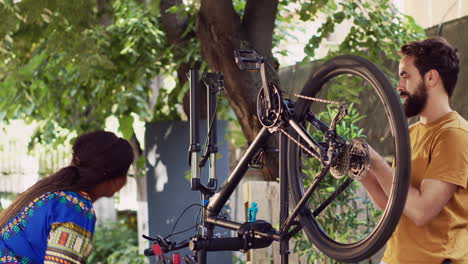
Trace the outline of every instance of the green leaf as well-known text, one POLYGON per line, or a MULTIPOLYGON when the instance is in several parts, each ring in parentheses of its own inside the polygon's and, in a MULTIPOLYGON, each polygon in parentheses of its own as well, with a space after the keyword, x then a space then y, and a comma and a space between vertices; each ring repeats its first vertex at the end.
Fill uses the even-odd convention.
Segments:
POLYGON ((345 18, 345 13, 341 11, 342 12, 338 12, 333 15, 334 19, 334 22, 337 24, 343 23, 342 22, 345 18))
POLYGON ((125 116, 119 117, 119 130, 123 135, 124 138, 128 140, 130 140, 134 133, 133 126, 134 121, 134 117, 131 115, 127 115, 125 116))

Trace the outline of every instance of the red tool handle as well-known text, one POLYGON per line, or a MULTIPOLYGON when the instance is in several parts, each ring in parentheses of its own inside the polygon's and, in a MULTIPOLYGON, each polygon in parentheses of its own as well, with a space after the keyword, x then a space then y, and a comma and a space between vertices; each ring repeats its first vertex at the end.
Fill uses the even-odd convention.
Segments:
POLYGON ((178 253, 174 253, 173 256, 173 264, 181 264, 181 255, 178 253))

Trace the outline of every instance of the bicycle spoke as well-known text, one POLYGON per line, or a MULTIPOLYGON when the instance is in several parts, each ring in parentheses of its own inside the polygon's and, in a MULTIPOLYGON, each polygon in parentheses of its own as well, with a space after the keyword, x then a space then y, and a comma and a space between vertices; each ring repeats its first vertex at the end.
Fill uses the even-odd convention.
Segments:
POLYGON ((314 217, 317 217, 328 205, 350 185, 353 181, 353 179, 349 178, 345 181, 345 182, 338 187, 338 189, 333 192, 330 197, 329 197, 316 209, 312 213, 314 217))
POLYGON ((323 168, 319 174, 315 177, 312 183, 308 188, 306 192, 302 198, 297 204, 293 211, 286 220, 280 232, 284 232, 288 230, 291 225, 293 221, 298 215, 305 205, 311 196, 315 191, 318 187, 323 178, 327 175, 328 171, 329 171, 330 165, 327 165, 327 166, 323 168))
POLYGON ((344 262, 358 262, 367 258, 381 248, 392 233, 399 220, 403 208, 408 178, 409 148, 406 123, 400 103, 391 84, 383 73, 370 62, 357 56, 346 55, 334 58, 313 71, 300 94, 290 96, 298 98, 292 112, 294 124, 287 118, 288 131, 291 135, 288 146, 288 172, 293 200, 293 204, 300 207, 297 217, 300 221, 308 240, 328 256, 344 262), (355 184, 353 178, 342 178, 360 168, 361 163, 365 165, 365 160, 355 152, 348 152, 354 147, 353 143, 358 141, 361 137, 379 152, 392 157, 396 172, 392 185, 392 195, 382 212, 373 206, 362 184, 355 184), (332 164, 329 172, 323 175, 324 169, 328 164, 332 164), (318 158, 309 152, 319 153, 318 158))

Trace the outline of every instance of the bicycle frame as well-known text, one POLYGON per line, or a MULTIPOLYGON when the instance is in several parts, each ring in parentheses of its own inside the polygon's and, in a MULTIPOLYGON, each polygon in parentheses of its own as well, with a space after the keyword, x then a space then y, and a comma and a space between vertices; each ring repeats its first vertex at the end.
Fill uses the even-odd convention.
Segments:
MULTIPOLYGON (((251 144, 230 175, 216 193, 217 181, 215 172, 216 160, 215 152, 217 151, 215 133, 211 132, 216 129, 216 118, 214 110, 215 96, 222 83, 222 79, 219 74, 204 74, 202 78, 208 89, 208 118, 209 142, 206 152, 200 161, 199 153, 200 149, 199 137, 198 94, 200 83, 197 72, 192 70, 189 75, 190 81, 190 104, 190 147, 189 151, 192 176, 192 190, 201 192, 204 206, 202 214, 201 235, 200 241, 191 241, 190 249, 197 252, 197 264, 206 264, 206 255, 207 251, 231 250, 243 250, 239 246, 243 241, 238 240, 241 238, 213 238, 213 230, 215 226, 237 231, 240 235, 240 230, 244 230, 246 224, 225 219, 218 216, 232 194, 244 176, 256 154, 261 151, 267 139, 280 129, 287 126, 293 129, 307 145, 311 147, 310 152, 323 162, 327 156, 326 150, 312 138, 300 124, 296 122, 288 111, 282 111, 283 124, 268 128, 263 127, 251 144), (209 179, 207 187, 202 184, 200 178, 200 168, 207 160, 209 156, 209 179), (207 243, 200 243, 203 239, 207 243)), ((280 230, 271 230, 267 231, 257 230, 252 230, 252 239, 257 238, 270 242, 267 246, 273 241, 280 242, 281 263, 288 264, 289 246, 289 241, 292 236, 302 229, 301 225, 294 220, 299 214, 312 194, 317 188, 321 179, 327 174, 329 162, 315 178, 302 199, 289 215, 287 160, 287 151, 288 137, 282 133, 277 133, 279 157, 280 199, 280 230)), ((311 112, 309 117, 316 128, 324 132, 330 131, 329 127, 317 120, 311 112)), ((261 247, 251 247, 247 249, 266 247, 264 242, 261 247)), ((262 79, 265 78, 263 70, 262 79)), ((327 204, 319 206, 324 208, 327 204)), ((285 104, 282 100, 281 104, 285 104)))
POLYGON ((330 60, 313 73, 300 94, 290 94, 299 99, 295 101, 282 98, 282 93, 288 94, 266 80, 264 60, 255 51, 237 50, 235 54, 236 63, 241 70, 261 71, 262 85, 257 98, 257 115, 262 127, 227 179, 218 190, 215 171, 217 146, 215 135, 212 131, 216 130, 216 106, 215 95, 223 86, 223 76, 218 73, 204 73, 201 78, 208 88, 208 142, 205 154, 200 158, 200 147, 198 135, 198 88, 200 84, 197 71, 190 71, 191 95, 190 134, 190 163, 192 171, 192 182, 191 189, 200 192, 202 197, 201 222, 197 219, 198 233, 190 238, 190 242, 175 243, 166 239, 175 234, 170 234, 165 237, 147 238, 163 246, 164 253, 188 246, 197 256, 186 256, 186 262, 192 264, 205 264, 208 251, 240 251, 268 247, 274 240, 280 243, 281 264, 288 263, 289 250, 288 243, 292 236, 303 229, 312 243, 330 257, 343 261, 360 261, 370 256, 380 249, 393 232, 399 220, 406 197, 409 178, 409 141, 406 124, 397 120, 404 120, 404 114, 397 96, 383 73, 374 65, 365 59, 350 55, 339 56, 330 60), (385 114, 393 136, 394 146, 394 157, 398 167, 395 172, 390 196, 383 217, 371 232, 363 238, 356 237, 358 241, 350 243, 342 243, 341 239, 335 239, 328 235, 320 227, 321 223, 316 217, 355 180, 360 180, 370 168, 370 147, 362 138, 344 139, 337 134, 336 126, 348 114, 346 103, 314 97, 330 79, 345 74, 363 78, 378 96, 386 111, 385 114), (270 151, 272 139, 278 140, 277 149, 279 155, 277 160, 280 184, 280 213, 279 228, 275 229, 270 223, 255 219, 256 205, 249 208, 247 222, 227 220, 222 213, 222 209, 241 181, 249 166, 256 168, 263 164, 264 153, 270 151), (321 122, 310 109, 312 101, 338 105, 335 113, 328 125, 321 122), (309 198, 317 190, 322 179, 329 177, 328 171, 334 183, 334 192, 329 194, 327 188, 327 198, 318 204, 309 203, 309 198), (315 177, 303 179, 303 170, 310 164, 304 160, 314 158, 321 163, 315 177), (237 232, 232 237, 220 238, 213 235, 216 226, 237 232), (210 165, 208 184, 203 186, 200 177, 200 168, 206 165, 208 160, 210 165), (308 132, 321 132, 323 139, 317 142, 308 132), (294 208, 289 208, 288 194, 292 194, 294 201, 294 208))

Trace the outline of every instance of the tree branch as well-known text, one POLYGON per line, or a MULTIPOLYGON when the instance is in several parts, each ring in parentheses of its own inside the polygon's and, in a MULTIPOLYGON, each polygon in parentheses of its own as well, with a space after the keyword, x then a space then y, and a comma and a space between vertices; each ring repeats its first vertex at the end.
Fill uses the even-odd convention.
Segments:
MULTIPOLYGON (((188 18, 182 18, 177 14, 166 11, 171 7, 183 4, 183 0, 161 0, 160 5, 162 27, 167 36, 168 45, 173 47, 174 58, 177 60, 181 60, 185 57, 188 44, 188 40, 195 37, 195 32, 191 31, 185 36, 182 34, 187 30, 188 24, 188 18)), ((177 71, 178 85, 183 86, 187 80, 186 73, 192 68, 199 68, 199 63, 191 62, 186 63, 178 63, 177 71)), ((183 100, 183 109, 185 114, 189 115, 189 94, 185 93, 183 100)), ((202 107, 201 118, 206 118, 206 92, 201 95, 202 107)))
POLYGON ((272 57, 271 51, 273 46, 272 39, 278 5, 278 0, 248 0, 246 6, 242 23, 247 35, 247 39, 254 48, 263 56, 272 57))
POLYGON ((243 33, 240 22, 240 18, 234 9, 231 0, 202 0, 197 25, 197 32, 202 43, 201 51, 203 57, 207 60, 214 71, 218 71, 222 68, 221 63, 225 57, 223 56, 228 56, 227 58, 233 62, 233 50, 240 47, 240 39, 246 39, 242 37, 243 33), (217 54, 212 54, 211 50, 216 50, 220 52, 217 54))
POLYGON ((183 4, 182 0, 161 0, 160 5, 162 26, 167 36, 168 42, 172 45, 176 45, 183 42, 182 35, 185 30, 187 26, 187 18, 182 18, 176 14, 166 11, 171 7, 183 4))
MULTIPOLYGON (((225 90, 230 104, 236 114, 244 134, 249 142, 252 142, 260 130, 261 126, 256 113, 256 99, 261 83, 258 73, 241 72, 234 61, 234 50, 241 48, 251 48, 253 44, 249 43, 245 29, 241 23, 239 15, 235 11, 230 0, 202 0, 197 25, 197 33, 201 43, 201 52, 203 57, 208 63, 212 70, 223 72, 225 80, 225 90)), ((277 177, 277 155, 272 155, 276 157, 268 157, 264 172, 266 180, 275 180, 277 177)), ((266 49, 259 49, 254 47, 259 50, 268 50, 266 49)), ((269 46, 271 50, 271 40, 269 46)), ((267 54, 272 54, 270 50, 267 54)), ((272 72, 269 72, 270 77, 272 72)))
POLYGON ((201 52, 203 57, 208 63, 212 70, 223 72, 225 79, 225 84, 226 92, 230 105, 235 111, 245 135, 250 142, 260 130, 255 113, 255 100, 258 89, 250 87, 255 82, 251 74, 241 72, 237 67, 234 61, 234 50, 241 48, 241 42, 245 42, 244 34, 241 26, 240 17, 235 13, 231 0, 202 0, 197 25, 197 31, 201 44, 201 52))
POLYGON ((105 27, 109 26, 112 22, 112 10, 110 2, 107 0, 97 0, 98 16, 98 20, 99 24, 105 26, 105 27))

